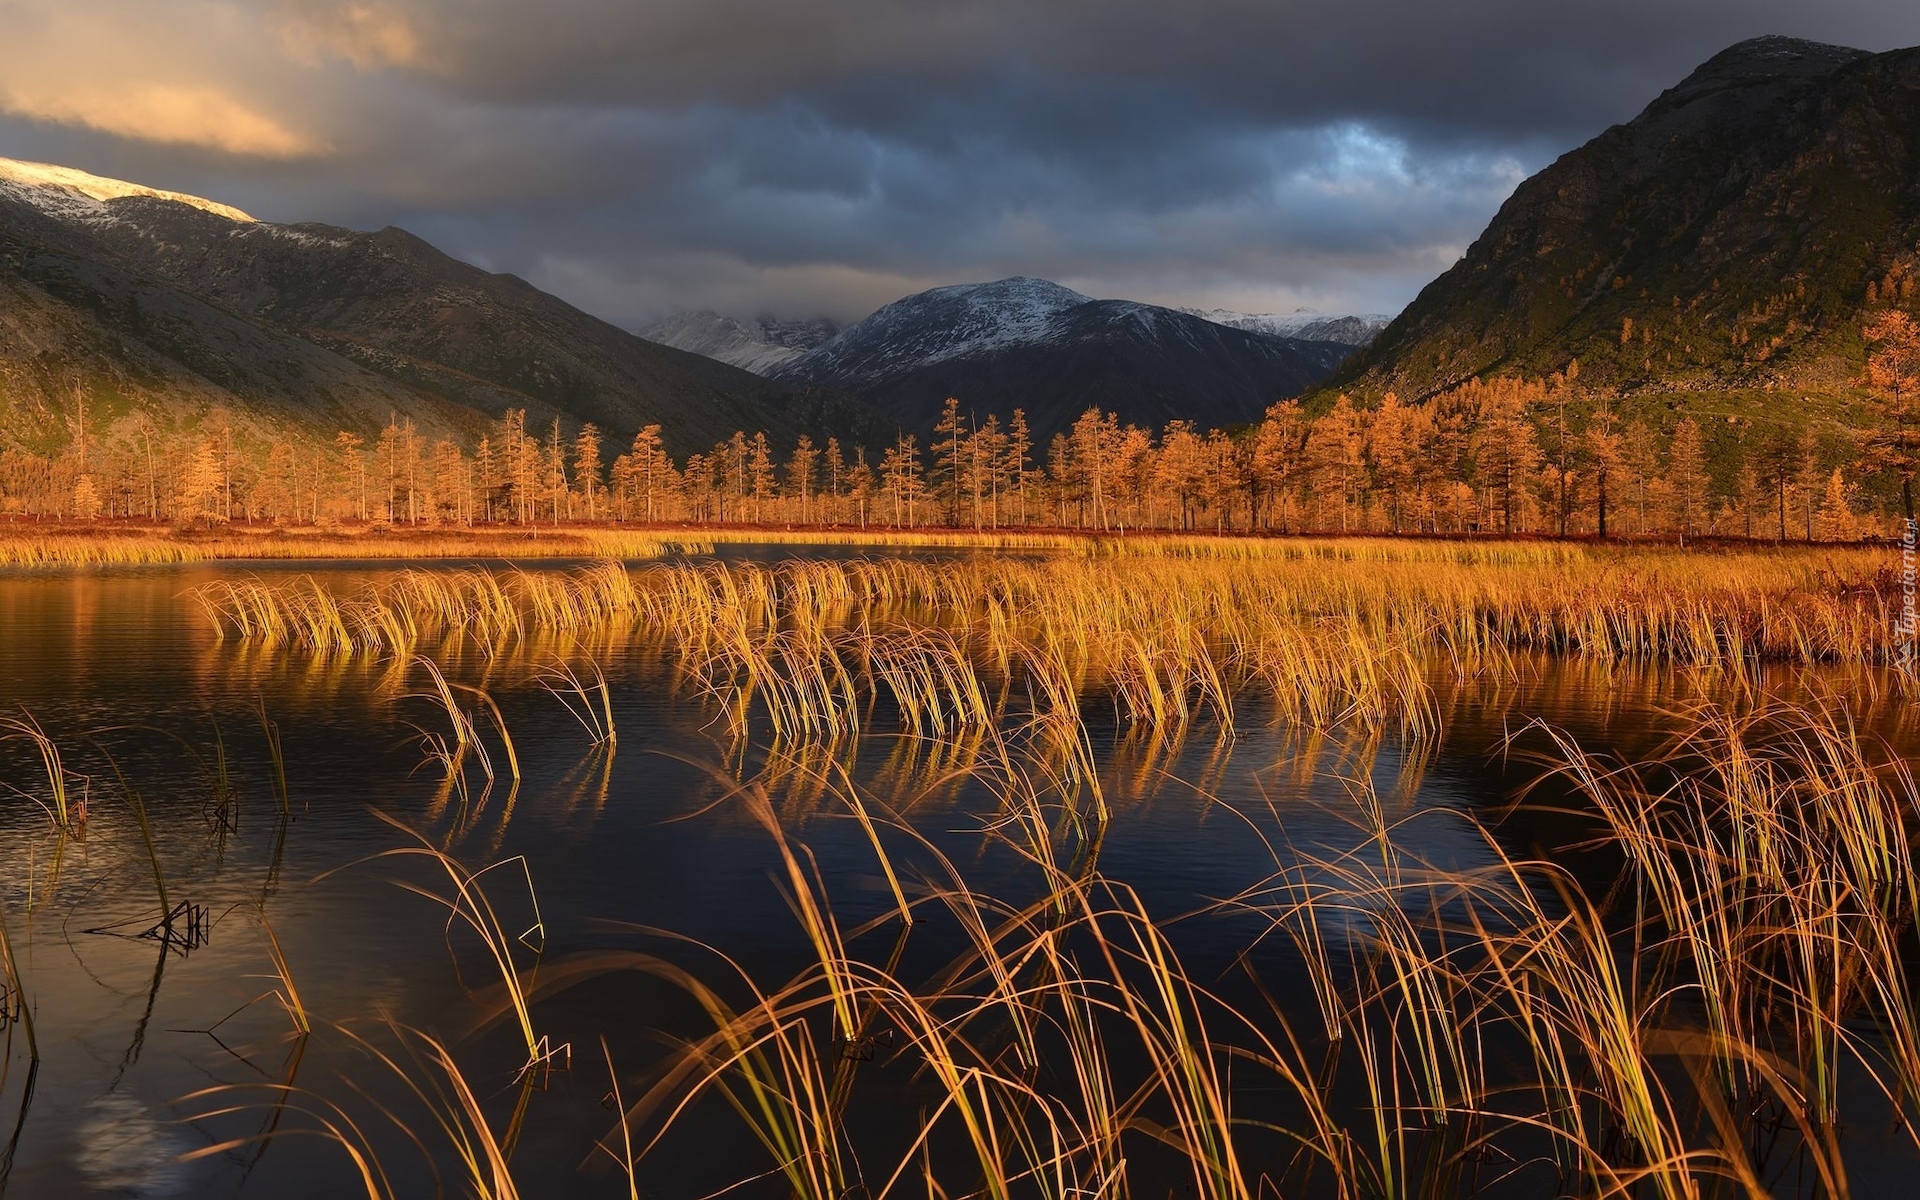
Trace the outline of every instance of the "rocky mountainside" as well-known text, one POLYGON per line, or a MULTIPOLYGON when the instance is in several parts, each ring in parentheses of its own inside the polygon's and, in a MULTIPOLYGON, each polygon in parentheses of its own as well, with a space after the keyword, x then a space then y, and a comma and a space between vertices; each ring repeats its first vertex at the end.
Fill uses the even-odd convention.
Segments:
POLYGON ((1155 427, 1173 419, 1189 419, 1208 427, 1253 421, 1275 400, 1298 393, 1322 379, 1353 351, 1350 345, 1278 337, 1231 328, 1176 310, 1125 301, 1095 300, 1045 280, 1018 277, 989 283, 938 288, 889 304, 810 352, 774 369, 775 379, 835 387, 857 395, 909 430, 929 430, 948 395, 981 417, 1024 409, 1037 443, 1066 428, 1090 405, 1116 412, 1122 420, 1155 427))
POLYGON ((1232 310, 1183 308, 1179 310, 1228 327, 1294 339, 1335 342, 1356 347, 1367 346, 1392 319, 1384 314, 1332 315, 1304 309, 1286 314, 1237 312, 1232 310))
POLYGON ((638 330, 639 337, 668 346, 712 358, 760 375, 769 375, 779 366, 820 345, 838 333, 841 325, 827 318, 783 321, 765 317, 748 323, 709 310, 679 312, 638 330))
POLYGON ((1920 251, 1920 48, 1878 54, 1771 36, 1739 43, 1709 60, 1629 123, 1609 129, 1523 183, 1461 261, 1430 285, 1332 384, 1417 397, 1486 372, 1542 376, 1578 360, 1582 378, 1634 393, 1702 394, 1740 389, 1839 392, 1861 374, 1863 316, 1889 304, 1912 306, 1920 251))
POLYGON ((878 426, 864 410, 841 397, 775 384, 711 359, 657 345, 590 316, 514 277, 489 273, 453 259, 398 228, 366 233, 318 225, 272 225, 225 206, 52 167, 6 162, 0 169, 0 378, 6 387, 0 434, 25 446, 65 439, 76 393, 89 396, 89 424, 103 432, 138 414, 165 427, 192 422, 217 406, 242 423, 330 436, 335 429, 374 431, 395 412, 431 431, 475 430, 510 407, 527 409, 531 423, 596 421, 611 438, 624 439, 644 424, 659 423, 676 452, 706 447, 737 429, 765 429, 778 440, 823 429, 871 438, 878 426))

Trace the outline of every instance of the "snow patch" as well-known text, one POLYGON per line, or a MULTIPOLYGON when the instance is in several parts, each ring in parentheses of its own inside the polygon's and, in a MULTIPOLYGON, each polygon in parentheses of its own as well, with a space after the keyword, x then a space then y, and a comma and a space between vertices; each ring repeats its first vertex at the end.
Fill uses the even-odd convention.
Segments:
POLYGON ((206 199, 99 176, 56 165, 0 158, 0 183, 11 184, 10 191, 51 215, 65 219, 96 220, 109 219, 108 201, 138 196, 181 203, 239 223, 255 223, 255 218, 238 209, 206 199))
POLYGON ((1337 342, 1357 346, 1367 345, 1392 320, 1389 316, 1378 314, 1331 315, 1304 308, 1288 314, 1254 314, 1221 309, 1184 308, 1179 311, 1231 328, 1289 338, 1337 342))
POLYGON ((272 224, 265 222, 256 222, 253 228, 264 231, 275 238, 311 248, 325 247, 330 248, 345 248, 352 244, 353 239, 349 236, 325 235, 314 232, 311 228, 272 224))
POLYGON ((839 333, 839 326, 829 319, 785 320, 766 318, 747 323, 709 310, 678 313, 637 331, 639 337, 665 345, 709 357, 764 376, 839 333))

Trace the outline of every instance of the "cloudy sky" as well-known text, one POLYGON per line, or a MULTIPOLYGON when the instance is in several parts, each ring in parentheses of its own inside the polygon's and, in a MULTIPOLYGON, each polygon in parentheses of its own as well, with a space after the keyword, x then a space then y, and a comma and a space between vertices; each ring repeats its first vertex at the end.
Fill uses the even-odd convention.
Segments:
POLYGON ((1881 50, 1920 43, 1920 5, 1904 0, 1206 0, 132 0, 0 0, 0 153, 210 196, 274 220, 404 227, 483 267, 513 272, 625 326, 680 308, 848 318, 927 285, 1041 274, 1099 296, 1255 310, 1394 311, 1460 254, 1520 179, 1641 106, 1719 48, 1752 35, 1781 33, 1881 50))

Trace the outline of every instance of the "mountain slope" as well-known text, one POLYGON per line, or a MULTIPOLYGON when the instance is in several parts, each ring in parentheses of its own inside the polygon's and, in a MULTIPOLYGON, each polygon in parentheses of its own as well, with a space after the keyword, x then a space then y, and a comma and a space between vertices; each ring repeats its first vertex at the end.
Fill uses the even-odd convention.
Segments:
POLYGON ((1845 389, 1860 372, 1863 315, 1890 301, 1911 304, 1920 222, 1920 49, 1877 54, 1771 36, 1737 44, 1711 59, 1632 121, 1606 131, 1523 183, 1461 261, 1430 285, 1332 384, 1421 396, 1484 372, 1542 376, 1578 358, 1583 379, 1635 392, 1704 392, 1740 388, 1845 389))
POLYGON ((241 316, 120 259, 95 243, 88 224, 111 219, 106 204, 89 209, 75 202, 77 193, 24 198, 19 187, 0 177, 0 443, 44 452, 67 443, 83 397, 88 427, 96 434, 130 433, 142 423, 161 430, 197 426, 218 408, 241 428, 278 436, 293 432, 329 437, 339 429, 371 434, 393 414, 412 420, 428 434, 473 432, 483 421, 481 414, 373 372, 303 338, 241 316))
POLYGON ((1114 411, 1124 421, 1155 426, 1177 418, 1217 427, 1255 420, 1269 404, 1323 379, 1353 348, 1345 345, 1280 338, 1226 327, 1176 310, 1124 301, 1094 300, 1045 280, 1018 278, 935 289, 889 304, 816 349, 776 369, 777 379, 830 385, 854 393, 909 430, 929 430, 948 395, 981 416, 1024 409, 1037 444, 1066 428, 1091 405, 1114 411))
POLYGON ((1179 310, 1232 328, 1301 340, 1336 342, 1356 347, 1367 346, 1392 319, 1388 316, 1376 314, 1348 315, 1330 315, 1309 310, 1301 310, 1290 314, 1246 313, 1229 310, 1184 308, 1179 310))
MULTIPOLYGON (((527 408, 530 421, 596 421, 612 438, 625 439, 643 424, 659 423, 676 452, 706 447, 737 429, 763 429, 783 441, 804 430, 870 428, 873 422, 840 398, 776 385, 710 359, 656 345, 597 320, 517 278, 480 271, 395 228, 365 234, 321 225, 273 225, 221 206, 29 164, 11 164, 0 175, 0 289, 21 297, 21 325, 34 328, 33 345, 65 345, 70 361, 91 363, 109 376, 109 391, 145 408, 177 402, 190 410, 216 402, 265 421, 292 422, 326 435, 335 421, 360 430, 392 408, 438 427, 473 427, 511 407, 527 408)), ((73 387, 47 359, 23 359, 25 342, 11 338, 0 350, 0 369, 26 393, 13 402, 51 418, 73 387)))
POLYGON ((776 368, 823 343, 839 332, 840 325, 828 319, 785 321, 764 318, 749 324, 709 310, 677 313, 639 330, 638 336, 660 344, 712 358, 764 377, 776 368))

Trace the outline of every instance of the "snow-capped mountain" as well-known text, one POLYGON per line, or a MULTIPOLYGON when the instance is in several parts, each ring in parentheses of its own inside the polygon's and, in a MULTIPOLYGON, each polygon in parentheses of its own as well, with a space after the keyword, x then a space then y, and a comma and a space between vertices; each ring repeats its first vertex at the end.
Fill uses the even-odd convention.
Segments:
POLYGON ((1091 301, 1089 297, 1040 278, 1014 277, 993 282, 934 288, 888 304, 805 355, 775 370, 776 377, 857 389, 906 372, 957 359, 987 355, 1010 348, 1046 342, 1058 336, 1053 321, 1061 314, 1091 301))
POLYGON ((1018 277, 993 282, 937 288, 889 304, 815 349, 775 367, 771 376, 784 382, 826 385, 858 395, 913 431, 929 428, 949 395, 981 417, 1024 409, 1037 442, 1070 425, 1087 407, 1098 405, 1133 423, 1157 426, 1178 418, 1218 427, 1255 420, 1275 400, 1299 393, 1329 374, 1354 349, 1346 344, 1279 337, 1225 326, 1176 310, 1122 300, 1095 300, 1046 280, 1018 277))
POLYGON ((1183 308, 1179 310, 1232 328, 1289 338, 1335 342, 1363 348, 1392 320, 1391 316, 1376 314, 1350 315, 1330 315, 1309 309, 1300 309, 1288 314, 1254 314, 1222 309, 1183 308))
POLYGON ((765 317, 748 323, 709 310, 676 313, 637 331, 643 339, 703 355, 764 376, 784 363, 825 342, 840 331, 840 324, 827 318, 783 321, 765 317))

